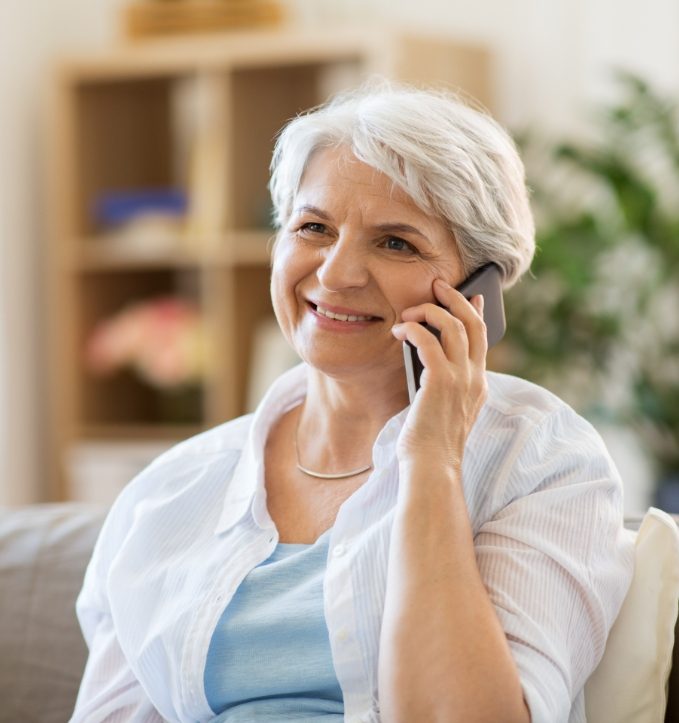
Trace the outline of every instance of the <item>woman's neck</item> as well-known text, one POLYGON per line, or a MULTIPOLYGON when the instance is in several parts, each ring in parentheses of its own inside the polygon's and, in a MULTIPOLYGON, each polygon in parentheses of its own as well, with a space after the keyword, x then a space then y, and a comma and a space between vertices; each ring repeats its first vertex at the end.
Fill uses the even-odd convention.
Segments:
POLYGON ((342 471, 370 463, 374 441, 386 422, 409 403, 404 379, 402 387, 394 385, 393 380, 371 381, 341 380, 331 378, 314 369, 310 369, 306 397, 304 402, 297 411, 298 416, 295 424, 296 442, 303 466, 320 471, 342 471))

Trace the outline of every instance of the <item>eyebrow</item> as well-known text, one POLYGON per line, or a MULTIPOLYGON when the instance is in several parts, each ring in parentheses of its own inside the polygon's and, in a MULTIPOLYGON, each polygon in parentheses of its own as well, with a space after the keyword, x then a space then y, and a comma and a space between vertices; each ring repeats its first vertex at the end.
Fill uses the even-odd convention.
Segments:
POLYGON ((374 228, 382 232, 389 233, 407 233, 416 235, 425 240, 429 240, 424 234, 415 227, 408 224, 400 223, 387 223, 378 225, 374 228))
MULTIPOLYGON (((383 223, 373 227, 377 230, 384 233, 407 233, 416 235, 429 242, 428 237, 415 227, 411 225, 403 223, 383 223)), ((328 213, 317 207, 312 205, 302 205, 294 210, 294 214, 311 213, 325 220, 331 221, 332 219, 328 213)))
POLYGON ((294 209, 293 213, 298 214, 307 213, 311 213, 320 217, 326 220, 332 220, 330 216, 325 212, 319 208, 315 206, 311 205, 303 205, 294 209))

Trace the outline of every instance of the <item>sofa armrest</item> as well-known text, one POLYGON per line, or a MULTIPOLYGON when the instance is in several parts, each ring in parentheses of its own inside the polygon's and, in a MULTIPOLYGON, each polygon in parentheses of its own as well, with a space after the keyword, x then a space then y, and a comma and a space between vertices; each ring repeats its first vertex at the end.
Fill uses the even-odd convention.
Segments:
POLYGON ((94 544, 105 515, 105 510, 80 504, 65 503, 0 510, 0 701, 0 723, 10 722, 62 723, 70 717, 86 661, 87 651, 75 613, 75 603, 94 544))
MULTIPOLYGON (((679 719, 679 646, 676 641, 679 639, 679 615, 677 621, 675 628, 675 642, 672 652, 672 665, 669 676, 667 687, 667 704, 665 716, 665 723, 676 723, 679 719)), ((642 515, 625 518, 625 528, 632 530, 637 531, 643 519, 642 515)), ((676 523, 679 525, 679 515, 671 515, 676 523)))

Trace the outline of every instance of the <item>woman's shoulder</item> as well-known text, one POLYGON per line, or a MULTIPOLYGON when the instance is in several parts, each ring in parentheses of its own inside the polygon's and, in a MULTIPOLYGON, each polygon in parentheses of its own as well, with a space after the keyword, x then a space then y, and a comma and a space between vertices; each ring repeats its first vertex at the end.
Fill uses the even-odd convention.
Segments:
POLYGON ((247 440, 253 414, 248 414, 209 429, 176 444, 161 454, 135 476, 121 491, 108 514, 108 525, 125 530, 133 518, 137 518, 145 510, 153 509, 158 510, 180 502, 188 512, 195 500, 201 500, 201 504, 206 504, 208 499, 224 493, 225 486, 238 462, 247 440))
MULTIPOLYGON (((226 492, 248 437, 252 415, 247 415, 205 431, 175 445, 155 459, 125 486, 110 508, 94 549, 79 605, 81 610, 89 606, 99 608, 108 604, 104 598, 110 594, 109 583, 116 574, 127 580, 130 575, 138 581, 154 574, 153 570, 162 570, 170 558, 176 560, 196 549, 211 535, 217 522, 226 492), (181 528, 182 536, 176 535, 181 528)), ((129 579, 124 585, 114 586, 118 592, 127 586, 129 579)))
MULTIPOLYGON (((470 490, 471 506, 480 505, 477 520, 491 519, 511 503, 528 498, 532 493, 553 491, 556 500, 567 497, 566 488, 606 499, 617 506, 621 497, 621 483, 620 476, 601 436, 591 423, 555 394, 531 382, 505 374, 489 373, 487 401, 470 443, 467 463, 473 483, 470 490), (486 479, 496 480, 493 485, 481 484, 486 479)), ((546 494, 539 499, 546 500, 553 499, 546 494)))
POLYGON ((507 416, 523 416, 536 421, 555 413, 576 414, 572 408, 555 394, 541 386, 525 379, 508 374, 493 372, 487 372, 488 396, 486 405, 500 414, 507 416))
POLYGON ((557 449, 572 449, 574 445, 580 445, 582 451, 591 455, 609 457, 603 440, 591 422, 577 412, 566 402, 550 391, 534 383, 512 375, 488 372, 488 397, 484 408, 485 428, 497 431, 499 436, 504 437, 509 445, 515 449, 519 446, 541 447, 545 454, 551 454, 557 449))

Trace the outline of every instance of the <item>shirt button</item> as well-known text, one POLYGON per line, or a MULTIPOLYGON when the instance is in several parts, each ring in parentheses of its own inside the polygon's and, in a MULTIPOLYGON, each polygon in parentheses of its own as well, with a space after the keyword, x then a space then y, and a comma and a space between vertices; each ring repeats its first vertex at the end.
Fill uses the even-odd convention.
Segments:
POLYGON ((333 550, 333 553, 335 557, 339 557, 343 555, 346 551, 346 547, 345 545, 340 543, 341 544, 336 545, 333 550))
POLYGON ((340 642, 345 642, 348 638, 349 637, 348 633, 346 629, 341 629, 337 634, 336 639, 340 642))

